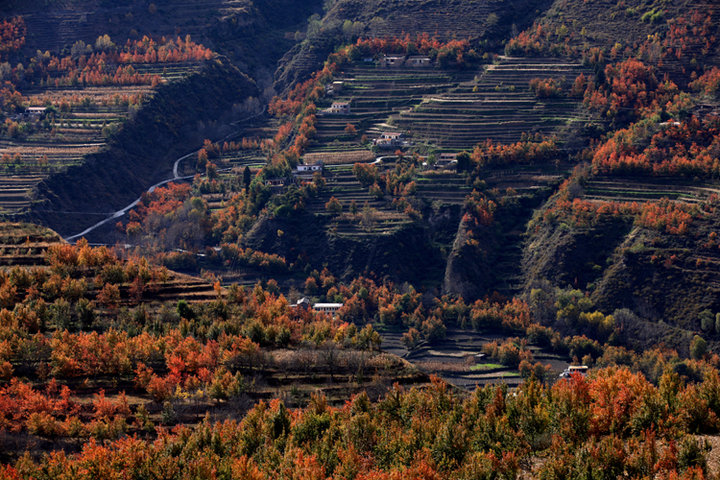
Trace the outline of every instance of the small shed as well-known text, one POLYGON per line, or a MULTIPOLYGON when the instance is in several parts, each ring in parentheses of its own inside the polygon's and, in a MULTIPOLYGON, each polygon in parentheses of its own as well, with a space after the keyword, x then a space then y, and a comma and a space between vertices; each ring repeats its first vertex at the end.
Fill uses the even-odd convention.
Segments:
POLYGON ((397 55, 385 55, 381 60, 381 66, 391 68, 395 67, 395 68, 403 66, 405 63, 405 56, 397 55))
POLYGON ((266 180, 266 186, 275 187, 283 187, 285 184, 285 180, 280 178, 274 178, 266 180))
POLYGON ((330 84, 327 84, 325 87, 326 93, 329 95, 335 95, 339 93, 341 93, 344 88, 344 82, 342 81, 335 81, 330 84))

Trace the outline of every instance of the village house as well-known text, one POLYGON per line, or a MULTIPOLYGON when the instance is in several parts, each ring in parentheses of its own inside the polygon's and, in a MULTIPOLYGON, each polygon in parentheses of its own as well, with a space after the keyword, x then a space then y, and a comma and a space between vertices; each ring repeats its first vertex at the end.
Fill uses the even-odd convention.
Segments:
POLYGON ((297 165, 296 169, 292 172, 295 179, 302 180, 312 180, 312 179, 316 172, 322 173, 324 164, 320 161, 319 161, 311 165, 297 165))
POLYGON ((342 308, 344 304, 340 303, 317 303, 313 305, 313 310, 319 312, 328 314, 332 316, 336 316, 338 311, 342 308))
POLYGON ((427 67, 432 67, 432 61, 430 57, 426 56, 410 56, 405 63, 407 66, 414 67, 420 67, 418 68, 427 67))
POLYGON ((47 107, 28 107, 26 110, 26 116, 31 119, 38 119, 44 115, 47 111, 47 107))
POLYGON ((406 146, 409 142, 406 142, 402 133, 398 132, 383 132, 380 137, 374 140, 374 144, 380 148, 384 148, 388 149, 393 148, 406 146))
POLYGON ((344 303, 318 303, 312 304, 308 298, 304 297, 297 301, 294 305, 291 305, 291 308, 299 308, 304 310, 308 310, 312 308, 314 311, 328 314, 332 316, 336 316, 339 309, 343 307, 344 303))
POLYGON ((326 113, 330 114, 339 115, 347 115, 351 113, 351 108, 349 102, 333 102, 330 108, 326 109, 326 113))
POLYGON ((318 171, 322 172, 324 164, 320 160, 314 164, 310 165, 301 164, 303 165, 297 165, 296 170, 297 173, 313 173, 318 171))
POLYGON ((306 310, 310 309, 311 305, 311 303, 309 299, 305 297, 303 297, 296 302, 296 304, 290 307, 299 308, 306 310))
POLYGON ((384 55, 380 61, 380 65, 384 67, 395 68, 403 66, 405 63, 405 56, 395 55, 384 55))

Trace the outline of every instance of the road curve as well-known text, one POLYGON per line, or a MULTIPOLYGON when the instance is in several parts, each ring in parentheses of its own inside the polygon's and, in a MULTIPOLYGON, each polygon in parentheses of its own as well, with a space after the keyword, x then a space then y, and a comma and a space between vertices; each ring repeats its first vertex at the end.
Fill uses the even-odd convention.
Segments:
MULTIPOLYGON (((86 235, 96 229, 113 220, 123 216, 134 207, 138 205, 142 198, 142 196, 122 209, 115 212, 107 218, 89 227, 76 235, 65 237, 66 241, 71 242, 86 235)), ((157 183, 149 188, 146 192, 151 193, 157 188, 173 181, 179 181, 193 178, 195 175, 185 176, 179 176, 175 173, 173 178, 167 179, 157 183)), ((176 171, 178 162, 175 163, 174 172, 176 171)), ((177 161, 188 157, 187 155, 177 161)))
MULTIPOLYGON (((65 240, 70 243, 84 236, 109 222, 126 215, 131 209, 138 205, 142 198, 141 196, 125 207, 115 212, 108 217, 87 228, 81 232, 77 234, 65 237, 65 240)), ((195 175, 185 176, 179 176, 179 167, 181 162, 197 154, 200 148, 176 159, 173 166, 173 177, 157 183, 148 188, 147 193, 151 193, 157 188, 174 181, 180 181, 190 179, 195 175)), ((241 121, 233 122, 233 125, 251 120, 265 113, 264 107, 262 111, 247 118, 241 121)), ((222 142, 238 134, 240 131, 235 131, 217 142, 222 142)), ((225 169, 218 171, 225 171, 225 169)))

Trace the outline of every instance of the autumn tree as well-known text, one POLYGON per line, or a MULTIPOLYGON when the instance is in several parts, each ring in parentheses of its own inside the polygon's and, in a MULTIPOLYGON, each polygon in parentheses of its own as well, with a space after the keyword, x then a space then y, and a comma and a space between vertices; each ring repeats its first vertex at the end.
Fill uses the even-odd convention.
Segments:
POLYGON ((343 209, 342 205, 337 198, 333 196, 325 205, 325 210, 335 215, 339 215, 343 209))
POLYGON ((344 133, 348 136, 353 137, 357 135, 357 130, 355 126, 349 123, 348 123, 344 129, 344 133))

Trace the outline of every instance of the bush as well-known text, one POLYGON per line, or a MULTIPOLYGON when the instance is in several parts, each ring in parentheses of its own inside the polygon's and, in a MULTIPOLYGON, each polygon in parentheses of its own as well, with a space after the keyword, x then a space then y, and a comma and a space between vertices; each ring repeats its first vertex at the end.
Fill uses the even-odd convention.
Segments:
POLYGON ((707 352, 707 342, 703 338, 698 335, 695 335, 691 342, 690 347, 690 354, 693 359, 699 359, 703 357, 707 352))
POLYGON ((681 440, 678 455, 678 464, 680 468, 685 469, 693 467, 698 467, 705 471, 707 470, 707 462, 705 457, 706 453, 710 450, 710 446, 705 441, 702 445, 699 440, 687 435, 681 440))
POLYGON ((333 196, 330 200, 326 203, 325 208, 327 211, 333 214, 338 215, 343 212, 342 211, 343 209, 342 205, 338 199, 333 196))
POLYGON ((705 332, 709 332, 713 330, 715 325, 715 317, 710 310, 706 309, 701 311, 699 315, 700 322, 702 331, 705 332))
POLYGON ((404 344, 409 351, 415 349, 421 340, 421 336, 419 331, 415 328, 411 327, 407 332, 402 335, 402 339, 404 344))

